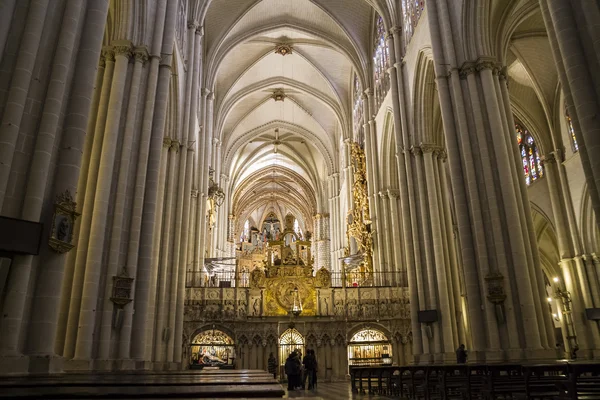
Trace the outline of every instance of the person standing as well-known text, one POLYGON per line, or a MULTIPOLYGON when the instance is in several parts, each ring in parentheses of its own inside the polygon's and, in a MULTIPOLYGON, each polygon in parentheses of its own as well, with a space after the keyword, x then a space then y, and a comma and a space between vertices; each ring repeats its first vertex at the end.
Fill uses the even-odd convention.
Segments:
POLYGON ((304 358, 303 362, 305 370, 304 379, 308 378, 308 390, 315 390, 317 367, 317 363, 315 355, 314 350, 310 349, 307 350, 307 354, 304 358))
POLYGON ((465 345, 464 344, 460 344, 459 348, 456 350, 457 362, 459 364, 465 364, 467 361, 467 353, 465 349, 465 345))
POLYGON ((273 374, 273 378, 275 379, 277 378, 276 374, 277 376, 276 370, 277 372, 277 362, 273 352, 271 352, 268 359, 268 372, 273 374))

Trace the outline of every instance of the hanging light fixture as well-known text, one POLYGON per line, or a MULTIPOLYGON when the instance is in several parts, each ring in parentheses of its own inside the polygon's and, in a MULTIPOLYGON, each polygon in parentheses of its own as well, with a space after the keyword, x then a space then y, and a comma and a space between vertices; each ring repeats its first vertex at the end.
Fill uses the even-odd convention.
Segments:
POLYGON ((220 207, 223 203, 225 198, 225 194, 222 188, 215 182, 214 177, 214 169, 209 167, 209 177, 208 198, 213 199, 217 207, 220 207))
POLYGON ((296 286, 292 292, 292 295, 293 299, 292 306, 290 312, 294 317, 298 317, 302 312, 302 305, 298 289, 296 286))

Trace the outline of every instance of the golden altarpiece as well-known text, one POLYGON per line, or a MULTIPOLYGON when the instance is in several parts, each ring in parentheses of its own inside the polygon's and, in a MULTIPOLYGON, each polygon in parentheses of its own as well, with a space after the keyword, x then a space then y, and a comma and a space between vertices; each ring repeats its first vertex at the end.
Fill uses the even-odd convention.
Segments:
MULTIPOLYGON (((288 214, 285 218, 283 230, 270 240, 266 241, 264 246, 257 247, 252 251, 241 254, 238 259, 238 278, 242 286, 248 286, 252 289, 262 289, 264 298, 261 316, 286 316, 293 310, 296 301, 296 307, 300 306, 303 316, 316 316, 317 304, 317 288, 331 287, 331 273, 323 267, 318 271, 314 271, 314 260, 311 250, 311 241, 301 239, 294 229, 294 216, 288 214)), ((252 312, 258 313, 259 305, 251 304, 252 312)))
POLYGON ((345 379, 349 366, 356 365, 393 363, 400 365, 408 363, 411 358, 411 332, 408 289, 403 279, 387 286, 374 279, 372 237, 364 150, 355 142, 352 146, 353 193, 352 208, 348 214, 347 225, 348 246, 342 264, 341 275, 332 280, 332 273, 326 268, 315 269, 310 238, 294 229, 295 216, 287 214, 281 222, 274 214, 269 214, 261 226, 249 228, 241 237, 236 254, 235 270, 231 274, 234 278, 230 285, 187 285, 183 348, 185 357, 194 365, 202 353, 204 362, 212 363, 219 362, 210 355, 226 361, 222 353, 233 346, 235 368, 266 369, 269 354, 274 352, 280 365, 284 364, 286 355, 293 349, 314 349, 321 366, 319 380, 332 380, 345 379), (214 330, 222 332, 232 339, 225 347, 221 342, 207 343, 207 332, 211 334, 214 330))

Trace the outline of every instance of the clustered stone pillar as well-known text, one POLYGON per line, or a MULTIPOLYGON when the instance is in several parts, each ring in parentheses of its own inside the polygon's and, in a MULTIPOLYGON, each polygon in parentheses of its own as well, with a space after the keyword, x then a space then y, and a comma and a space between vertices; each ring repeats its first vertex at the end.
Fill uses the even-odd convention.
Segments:
POLYGON ((540 6, 557 68, 568 111, 573 123, 581 160, 595 213, 596 221, 600 226, 600 159, 596 155, 600 153, 600 127, 596 118, 600 112, 600 94, 598 87, 597 69, 600 64, 600 57, 596 38, 600 35, 600 5, 596 2, 566 2, 558 0, 544 1, 540 0, 540 6))
POLYGON ((553 281, 554 301, 558 301, 558 310, 565 311, 565 301, 571 301, 570 306, 573 310, 569 317, 562 315, 560 319, 564 338, 565 351, 569 354, 576 352, 577 357, 592 358, 596 356, 595 351, 600 345, 600 331, 597 323, 591 323, 585 320, 585 309, 600 306, 600 297, 598 285, 598 278, 594 270, 593 256, 583 254, 581 239, 575 225, 571 224, 573 209, 569 202, 570 196, 568 190, 564 186, 567 182, 560 179, 561 172, 564 168, 560 150, 556 150, 545 155, 543 160, 544 170, 547 179, 555 225, 560 261, 561 276, 555 277, 548 277, 553 281), (570 294, 570 299, 564 296, 564 290, 570 294), (575 335, 570 334, 574 328, 575 335), (553 278, 559 278, 556 283, 553 278))
POLYGON ((418 272, 417 267, 421 265, 421 246, 418 237, 418 227, 415 196, 415 186, 413 174, 413 164, 407 149, 411 147, 408 123, 407 100, 405 77, 401 63, 396 61, 402 59, 402 51, 401 47, 402 39, 400 27, 391 28, 391 33, 387 38, 390 50, 389 54, 390 68, 388 72, 390 74, 392 107, 394 118, 394 128, 399 185, 400 224, 402 241, 402 263, 407 273, 407 284, 410 289, 410 303, 412 339, 412 352, 415 363, 425 362, 429 361, 429 345, 427 337, 427 333, 415 317, 420 310, 426 310, 425 300, 419 297, 424 295, 422 278, 418 272))
MULTIPOLYGON (((74 196, 82 162, 81 155, 93 90, 92 85, 100 53, 105 22, 108 11, 108 0, 89 3, 70 1, 62 8, 56 3, 41 0, 30 2, 27 10, 20 14, 12 13, 22 6, 9 3, 5 11, 0 37, 2 52, 9 32, 24 24, 24 32, 16 52, 0 53, 3 57, 15 59, 15 66, 2 115, 0 155, 0 214, 36 222, 43 222, 51 228, 57 196, 67 192, 74 196), (30 92, 33 69, 45 56, 50 58, 48 73, 40 72, 36 78, 36 86, 45 90, 30 92), (30 135, 35 143, 30 152, 15 153, 16 140, 25 135, 30 135), (17 186, 7 189, 8 181, 27 174, 28 169, 30 174, 24 191, 14 191, 17 186), (43 31, 55 31, 54 47, 39 49, 43 31), (38 113, 35 108, 25 109, 27 98, 41 105, 38 113), (56 18, 46 18, 48 12, 56 12, 56 18), (34 123, 21 125, 24 118, 34 123), (30 132, 28 126, 37 127, 35 132, 30 132)), ((9 271, 0 325, 0 373, 53 372, 61 369, 60 360, 54 355, 54 341, 58 333, 60 290, 63 281, 65 256, 54 252, 46 246, 42 246, 39 257, 27 256, 16 256, 9 271), (23 318, 29 318, 29 324, 24 323, 23 318)))
POLYGON ((458 65, 448 10, 450 6, 448 0, 435 0, 427 3, 436 78, 449 160, 452 191, 454 195, 464 274, 467 314, 471 337, 470 360, 541 359, 554 357, 554 333, 548 312, 544 310, 545 290, 525 185, 518 162, 517 147, 513 131, 512 112, 505 101, 498 66, 495 60, 475 55, 475 61, 458 65), (488 145, 493 146, 493 154, 488 145))

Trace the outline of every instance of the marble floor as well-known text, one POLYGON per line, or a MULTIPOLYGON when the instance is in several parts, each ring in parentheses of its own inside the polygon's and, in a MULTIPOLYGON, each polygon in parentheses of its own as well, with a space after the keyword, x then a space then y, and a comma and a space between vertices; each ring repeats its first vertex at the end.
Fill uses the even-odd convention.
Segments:
POLYGON ((351 386, 349 382, 324 383, 319 384, 316 391, 307 391, 309 390, 286 392, 285 398, 303 399, 322 400, 347 400, 351 399, 362 400, 388 400, 390 397, 352 393, 351 386))

